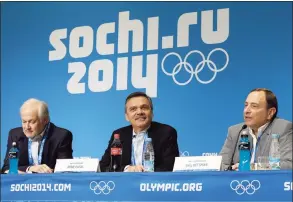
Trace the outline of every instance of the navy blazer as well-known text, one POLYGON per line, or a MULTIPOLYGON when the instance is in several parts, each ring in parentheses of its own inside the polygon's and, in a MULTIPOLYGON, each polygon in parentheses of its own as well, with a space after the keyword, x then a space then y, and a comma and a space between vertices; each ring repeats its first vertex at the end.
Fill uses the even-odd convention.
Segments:
MULTIPOLYGON (((45 140, 41 163, 46 165, 52 169, 55 169, 56 159, 73 159, 72 152, 73 154, 72 145, 72 141, 73 137, 71 132, 65 129, 57 127, 52 123, 50 123, 50 127, 47 135, 47 139, 45 140)), ((6 155, 2 169, 2 173, 9 169, 9 165, 8 152, 12 146, 12 142, 16 142, 17 146, 19 150, 19 156, 18 169, 25 172, 29 165, 28 148, 28 139, 23 132, 22 127, 18 127, 10 130, 8 138, 6 155)))

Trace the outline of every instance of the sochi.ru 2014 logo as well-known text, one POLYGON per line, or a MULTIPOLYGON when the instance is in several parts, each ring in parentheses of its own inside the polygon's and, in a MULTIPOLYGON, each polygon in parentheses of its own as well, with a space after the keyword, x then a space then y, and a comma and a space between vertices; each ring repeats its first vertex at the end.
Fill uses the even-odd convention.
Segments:
POLYGON ((143 19, 138 18, 128 10, 114 14, 115 18, 97 26, 82 25, 72 28, 63 27, 52 31, 49 37, 51 47, 49 51, 49 61, 53 62, 63 60, 68 61, 68 73, 72 74, 67 83, 67 89, 70 94, 84 94, 88 92, 99 93, 108 91, 114 88, 116 91, 128 90, 130 86, 139 89, 145 89, 147 94, 151 97, 158 97, 158 71, 160 66, 165 75, 172 77, 174 82, 178 85, 183 86, 188 84, 192 81, 193 77, 201 84, 208 84, 214 81, 218 73, 224 71, 229 63, 229 57, 228 52, 221 46, 226 42, 229 37, 230 31, 230 8, 213 9, 198 11, 194 10, 174 16, 170 15, 158 16, 151 14, 143 19), (194 50, 198 47, 194 40, 199 40, 194 36, 198 36, 200 41, 206 45, 207 50, 194 50), (176 17, 175 21, 168 23, 170 24, 166 27, 161 19, 168 18, 168 19, 176 17), (200 56, 200 62, 194 62, 191 58, 200 56), (184 56, 182 55, 185 50, 191 51, 184 56), (169 30, 165 28, 174 26, 177 28, 169 30), (115 39, 109 40, 107 35, 111 35, 115 39), (178 62, 173 62, 176 55, 178 62), (220 54, 220 57, 214 56, 220 54), (164 57, 160 56, 164 53, 164 57), (204 75, 212 75, 207 77, 204 75), (213 49, 210 48, 211 44, 213 49))
POLYGON ((114 191, 115 185, 116 184, 112 181, 108 181, 107 184, 105 181, 101 181, 97 182, 96 181, 92 181, 90 184, 90 189, 93 190, 96 195, 98 195, 102 193, 103 194, 108 195, 113 189, 114 191))
POLYGON ((231 189, 235 191, 238 195, 241 195, 245 193, 249 195, 251 195, 255 193, 259 188, 260 190, 261 185, 260 181, 256 180, 251 181, 251 182, 247 180, 243 180, 240 182, 237 180, 233 180, 230 184, 231 189))

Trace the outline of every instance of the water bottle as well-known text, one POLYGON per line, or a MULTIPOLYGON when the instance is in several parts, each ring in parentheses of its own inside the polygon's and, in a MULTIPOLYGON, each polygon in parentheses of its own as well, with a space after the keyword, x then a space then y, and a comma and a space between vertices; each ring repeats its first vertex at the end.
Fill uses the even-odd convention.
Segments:
POLYGON ((248 137, 247 131, 243 131, 241 135, 239 147, 239 171, 249 171, 250 169, 250 162, 251 158, 250 149, 250 143, 248 137))
POLYGON ((271 170, 280 170, 280 158, 279 141, 278 142, 279 135, 277 134, 272 134, 272 140, 270 148, 269 157, 269 162, 271 170))
POLYGON ((152 139, 150 138, 146 138, 145 143, 146 147, 145 145, 144 156, 143 154, 144 160, 143 158, 144 162, 143 165, 145 173, 146 172, 154 172, 154 162, 155 158, 154 153, 154 149, 152 143, 152 139))
POLYGON ((122 152, 123 147, 121 142, 120 139, 120 135, 118 134, 114 134, 114 139, 111 145, 111 161, 109 169, 110 172, 117 172, 121 171, 122 152))
POLYGON ((18 174, 18 155, 19 151, 16 146, 16 142, 13 142, 12 145, 11 150, 10 148, 8 156, 9 158, 9 174, 18 174))

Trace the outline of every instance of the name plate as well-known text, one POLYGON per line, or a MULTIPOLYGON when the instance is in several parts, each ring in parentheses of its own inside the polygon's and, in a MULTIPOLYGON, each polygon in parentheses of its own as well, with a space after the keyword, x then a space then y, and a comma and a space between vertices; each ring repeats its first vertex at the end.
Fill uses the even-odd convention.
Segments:
POLYGON ((54 173, 69 172, 99 172, 99 161, 97 158, 93 158, 91 159, 57 159, 56 164, 54 171, 54 173))
POLYGON ((219 171, 221 167, 222 156, 188 156, 186 157, 176 157, 173 169, 173 172, 182 172, 201 171, 219 171))

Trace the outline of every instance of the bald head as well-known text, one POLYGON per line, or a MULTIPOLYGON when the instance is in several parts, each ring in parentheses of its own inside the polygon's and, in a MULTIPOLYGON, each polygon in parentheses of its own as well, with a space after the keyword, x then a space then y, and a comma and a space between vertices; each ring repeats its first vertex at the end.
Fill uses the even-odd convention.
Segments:
POLYGON ((20 109, 20 113, 22 121, 22 125, 24 134, 29 138, 32 138, 42 132, 49 121, 50 120, 49 115, 48 107, 46 103, 42 101, 35 99, 30 99, 26 101, 25 101, 21 107, 20 109))

